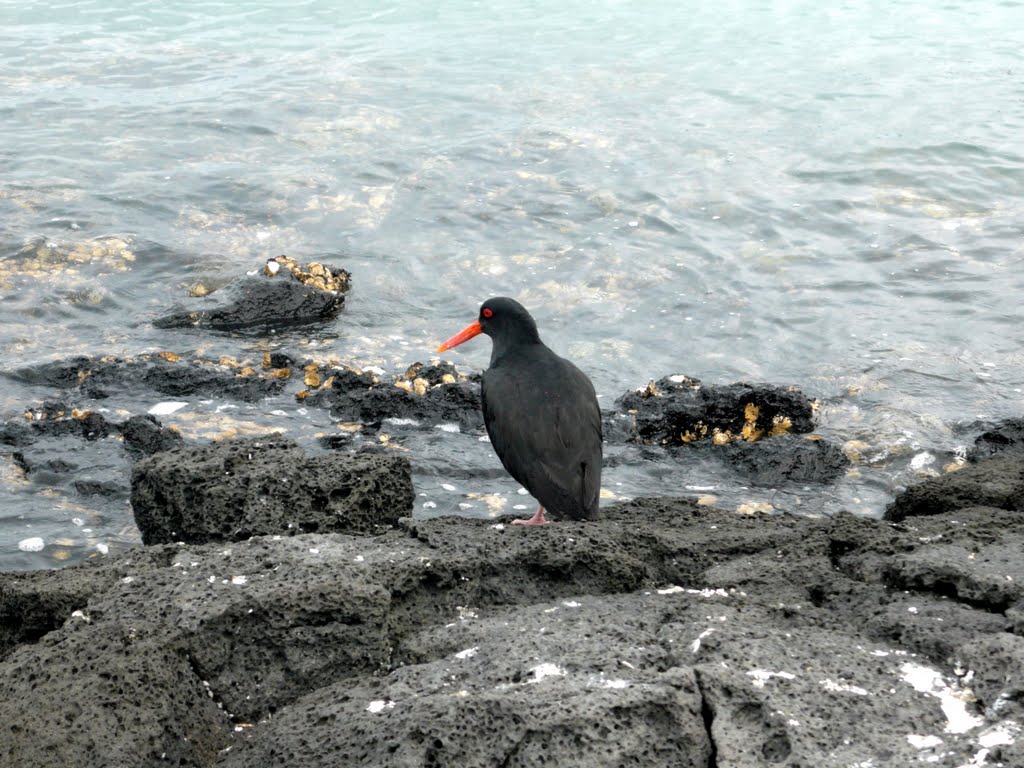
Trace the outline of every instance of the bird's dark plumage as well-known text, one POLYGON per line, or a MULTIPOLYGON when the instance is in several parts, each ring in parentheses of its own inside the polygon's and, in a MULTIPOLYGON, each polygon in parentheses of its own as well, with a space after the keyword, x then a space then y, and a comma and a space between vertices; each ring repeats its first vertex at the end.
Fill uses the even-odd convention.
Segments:
POLYGON ((600 411, 592 383, 573 363, 555 354, 540 339, 535 322, 524 307, 510 298, 491 298, 482 305, 478 321, 441 346, 443 351, 481 332, 491 336, 493 344, 489 369, 483 373, 482 397, 485 426, 495 451, 507 471, 535 497, 542 507, 534 521, 543 523, 543 509, 560 519, 593 520, 598 516, 602 454, 602 432, 600 411))

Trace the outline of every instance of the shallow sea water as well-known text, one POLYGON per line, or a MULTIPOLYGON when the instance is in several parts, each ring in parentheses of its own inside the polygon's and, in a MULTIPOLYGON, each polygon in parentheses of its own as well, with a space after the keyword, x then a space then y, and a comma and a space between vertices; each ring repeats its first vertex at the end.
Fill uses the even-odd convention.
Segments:
MULTIPOLYGON (((820 401, 819 432, 860 456, 850 476, 827 488, 751 489, 715 463, 678 461, 655 449, 614 448, 603 480, 608 500, 650 494, 709 494, 728 509, 747 504, 812 515, 848 510, 877 517, 900 486, 941 470, 974 436, 962 426, 1024 412, 1024 3, 728 2, 702 8, 619 2, 394 4, 305 2, 68 2, 45 6, 0 0, 0 371, 75 355, 132 355, 160 350, 253 359, 277 349, 394 372, 432 358, 437 343, 474 319, 479 302, 491 295, 516 296, 534 312, 546 342, 589 372, 606 408, 626 389, 675 372, 718 383, 742 380, 795 384, 820 401), (355 276, 345 311, 336 322, 262 336, 155 330, 149 322, 198 284, 217 286, 279 253, 341 265, 355 276)), ((21 474, 6 451, 0 449, 0 569, 54 566, 137 543, 130 511, 21 474)), ((533 511, 477 436, 412 428, 399 438, 416 467, 416 515, 533 511)), ((311 446, 315 434, 336 429, 325 412, 304 409, 290 395, 257 405, 198 400, 162 419, 196 438, 278 427, 311 446)), ((0 418, 11 418, 55 394, 2 378, 0 418)), ((466 371, 487 365, 490 344, 484 339, 449 354, 466 371)), ((115 419, 155 406, 151 392, 111 404, 115 419)))

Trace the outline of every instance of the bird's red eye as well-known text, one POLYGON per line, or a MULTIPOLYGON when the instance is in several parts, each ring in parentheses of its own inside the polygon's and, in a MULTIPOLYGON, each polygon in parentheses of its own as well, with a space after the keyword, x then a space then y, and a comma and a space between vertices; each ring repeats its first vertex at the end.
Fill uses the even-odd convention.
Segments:
POLYGON ((493 311, 489 308, 484 308, 482 311, 482 315, 486 318, 490 318, 494 315, 493 311))

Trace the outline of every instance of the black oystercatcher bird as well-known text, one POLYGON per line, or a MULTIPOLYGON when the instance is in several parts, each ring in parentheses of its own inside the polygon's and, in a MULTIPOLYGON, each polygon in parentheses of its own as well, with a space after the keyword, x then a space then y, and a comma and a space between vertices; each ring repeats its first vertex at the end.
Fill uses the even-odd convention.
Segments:
POLYGON ((545 510, 557 519, 594 520, 598 517, 602 455, 602 424, 594 386, 585 374, 569 361, 557 355, 541 341, 535 321, 522 305, 510 298, 499 297, 489 299, 480 307, 479 319, 441 345, 437 351, 444 352, 483 332, 493 340, 490 367, 483 373, 482 398, 485 425, 494 450, 508 472, 535 497, 541 506, 532 518, 513 522, 525 525, 546 524, 545 510))

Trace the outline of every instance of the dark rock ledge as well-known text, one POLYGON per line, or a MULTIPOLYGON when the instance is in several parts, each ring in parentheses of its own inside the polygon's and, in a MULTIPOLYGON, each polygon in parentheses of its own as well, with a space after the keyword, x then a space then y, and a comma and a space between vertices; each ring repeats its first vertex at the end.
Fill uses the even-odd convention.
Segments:
MULTIPOLYGON (((1020 508, 961 505, 895 523, 852 517, 739 516, 683 500, 643 499, 606 508, 597 524, 555 524, 536 531, 457 517, 402 523, 377 535, 309 534, 198 544, 162 544, 64 570, 0 575, 0 766, 370 766, 783 766, 1024 765, 1019 723, 1024 715, 1024 522, 1020 508)), ((1022 469, 1007 458, 989 479, 997 484, 1022 469)), ((956 473, 929 483, 955 482, 956 473)))

